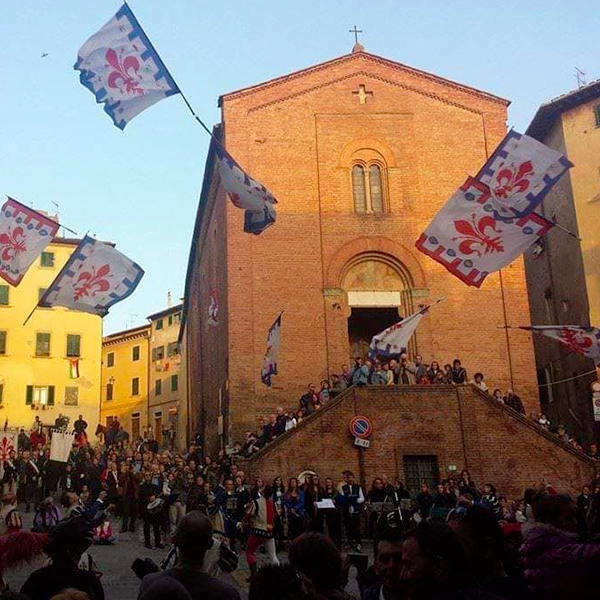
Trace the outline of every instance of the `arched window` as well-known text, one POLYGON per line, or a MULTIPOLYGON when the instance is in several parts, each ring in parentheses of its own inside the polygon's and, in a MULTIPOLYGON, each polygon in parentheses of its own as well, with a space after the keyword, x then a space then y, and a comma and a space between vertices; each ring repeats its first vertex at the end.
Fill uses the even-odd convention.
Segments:
POLYGON ((384 211, 382 180, 381 170, 378 164, 372 164, 369 168, 369 186, 371 210, 375 213, 380 213, 384 211))
POLYGON ((365 171, 362 165, 357 164, 352 167, 352 182, 353 190, 354 208, 356 212, 365 213, 367 210, 365 176, 365 171))

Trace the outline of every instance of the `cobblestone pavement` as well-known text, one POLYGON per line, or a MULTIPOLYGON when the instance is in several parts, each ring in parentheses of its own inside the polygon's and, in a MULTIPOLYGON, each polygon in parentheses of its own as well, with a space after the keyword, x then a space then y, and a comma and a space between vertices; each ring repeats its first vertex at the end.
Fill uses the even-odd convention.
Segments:
MULTIPOLYGON (((136 557, 151 558, 158 563, 166 555, 166 550, 146 549, 143 544, 140 522, 137 533, 118 534, 118 539, 114 546, 92 546, 89 551, 102 574, 102 582, 107 600, 136 600, 139 587, 139 581, 131 569, 131 565, 136 557)), ((6 572, 5 576, 12 589, 19 590, 31 572, 42 565, 43 559, 20 569, 6 572)), ((247 586, 246 579, 250 573, 245 558, 245 554, 241 551, 239 568, 232 576, 243 600, 247 600, 247 586)), ((355 577, 355 572, 352 568, 347 589, 349 593, 359 597, 355 577)), ((30 528, 32 519, 31 515, 23 515, 25 528, 30 528)), ((267 558, 265 554, 257 553, 258 562, 266 562, 267 558)), ((282 562, 287 560, 287 553, 280 553, 279 558, 282 562)), ((365 551, 372 557, 371 547, 367 545, 365 551)), ((118 531, 118 523, 113 520, 114 529, 118 531)))

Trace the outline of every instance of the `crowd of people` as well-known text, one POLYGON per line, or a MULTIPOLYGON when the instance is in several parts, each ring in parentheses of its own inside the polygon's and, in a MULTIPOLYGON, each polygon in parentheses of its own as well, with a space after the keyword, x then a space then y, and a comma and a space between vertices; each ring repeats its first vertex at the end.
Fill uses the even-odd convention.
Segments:
POLYGON ((235 457, 222 453, 213 460, 204 453, 199 439, 184 452, 159 451, 154 440, 134 440, 108 435, 95 448, 86 443, 76 445, 69 458, 51 477, 46 459, 48 440, 41 449, 24 446, 4 462, 3 497, 0 512, 0 567, 11 563, 2 556, 21 535, 42 536, 27 540, 27 548, 46 553, 51 563, 33 572, 18 595, 5 585, 0 598, 26 598, 30 600, 103 599, 105 593, 91 557, 84 557, 91 544, 118 544, 118 532, 136 531, 140 521, 146 547, 166 548, 163 568, 145 563, 141 585, 139 598, 219 598, 237 600, 240 596, 227 577, 238 564, 237 552, 243 551, 250 569, 250 600, 349 599, 344 589, 350 564, 355 567, 362 600, 479 599, 546 599, 580 597, 595 588, 594 569, 600 553, 600 481, 585 487, 575 503, 545 483, 512 500, 498 493, 492 483, 476 484, 468 471, 430 486, 424 481, 418 490, 407 489, 401 479, 391 481, 384 475, 375 478, 366 490, 349 470, 323 478, 311 473, 303 479, 250 479, 235 465, 235 457), (32 533, 23 532, 18 500, 36 510, 32 533), (362 552, 365 540, 373 540, 376 565, 369 567, 367 555, 362 552), (257 553, 262 546, 269 564, 259 569, 257 553), (77 589, 80 596, 67 595, 65 588, 77 589), (282 551, 287 551, 289 564, 281 564, 282 551))
MULTIPOLYGON (((387 361, 356 358, 351 368, 348 364, 342 365, 340 372, 332 374, 330 379, 322 380, 319 386, 313 383, 307 384, 307 390, 301 397, 297 406, 290 410, 279 407, 266 418, 260 417, 257 432, 246 432, 244 443, 236 444, 235 452, 247 457, 255 453, 281 435, 294 428, 307 417, 323 407, 334 398, 352 385, 453 385, 472 384, 498 402, 526 417, 526 412, 521 398, 510 389, 505 392, 498 388, 492 390, 488 387, 483 372, 476 372, 470 380, 466 371, 458 357, 450 364, 445 364, 443 370, 437 361, 433 361, 429 364, 424 363, 421 355, 417 355, 414 362, 410 360, 407 354, 403 353, 397 359, 393 358, 387 361)), ((595 459, 600 459, 600 452, 597 445, 593 443, 585 447, 582 442, 569 434, 564 424, 553 425, 543 412, 527 415, 529 419, 543 429, 554 433, 557 437, 577 450, 595 459)))

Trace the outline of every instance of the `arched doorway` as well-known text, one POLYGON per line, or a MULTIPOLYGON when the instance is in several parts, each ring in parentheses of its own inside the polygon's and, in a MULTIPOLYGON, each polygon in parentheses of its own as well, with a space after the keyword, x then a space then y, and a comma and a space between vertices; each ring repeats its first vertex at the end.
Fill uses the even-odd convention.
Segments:
MULTIPOLYGON (((351 356, 367 356, 372 337, 413 312, 412 299, 412 280, 409 272, 400 262, 389 256, 376 253, 364 253, 355 257, 346 266, 342 279, 342 287, 347 295, 348 313, 348 333, 351 356)), ((415 343, 411 342, 408 349, 412 353, 416 352, 415 343)))

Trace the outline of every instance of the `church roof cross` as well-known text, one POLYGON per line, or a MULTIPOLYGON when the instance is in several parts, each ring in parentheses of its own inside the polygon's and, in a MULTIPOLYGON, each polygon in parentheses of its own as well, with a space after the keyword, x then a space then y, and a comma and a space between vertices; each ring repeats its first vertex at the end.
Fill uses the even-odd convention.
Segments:
POLYGON ((355 37, 355 43, 357 44, 359 43, 358 36, 359 33, 363 33, 363 31, 362 30, 358 30, 356 24, 353 29, 349 30, 350 33, 354 33, 355 37))

